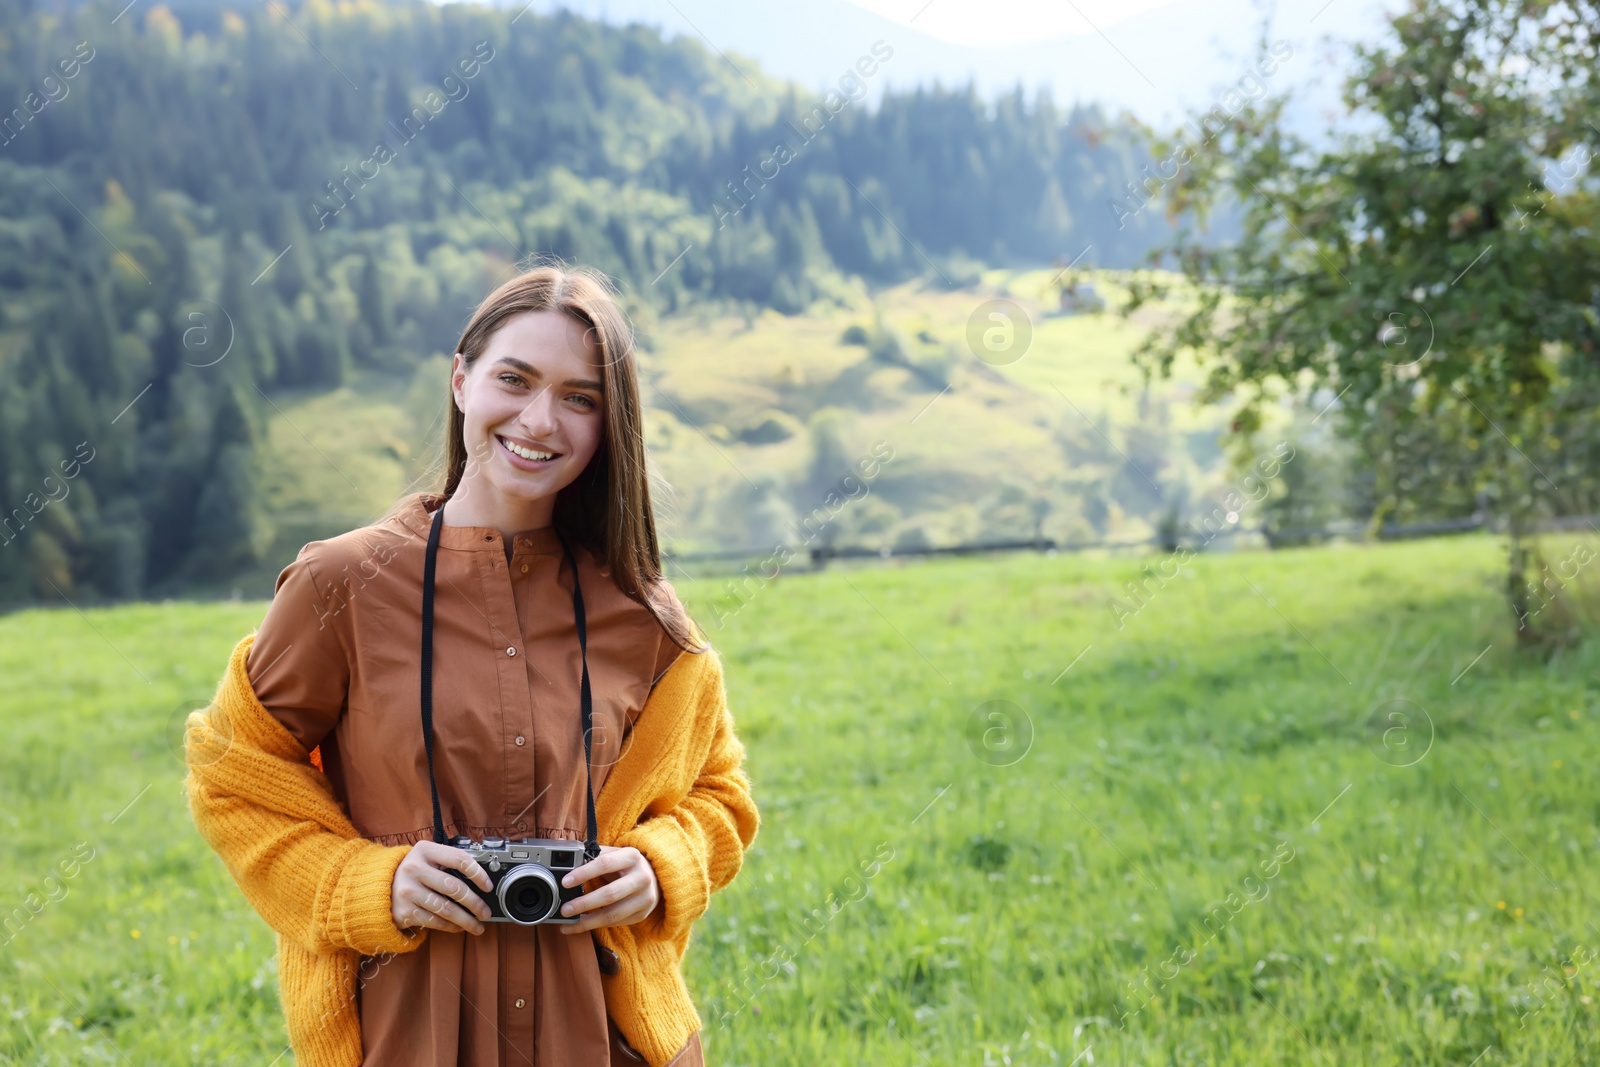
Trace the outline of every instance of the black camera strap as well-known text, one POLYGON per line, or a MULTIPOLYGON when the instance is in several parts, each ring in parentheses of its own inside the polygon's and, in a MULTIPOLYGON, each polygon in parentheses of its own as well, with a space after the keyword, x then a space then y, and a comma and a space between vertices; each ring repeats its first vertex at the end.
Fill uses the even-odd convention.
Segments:
MULTIPOLYGON (((428 540, 424 565, 422 611, 421 664, 421 710, 434 822, 434 842, 447 844, 434 768, 432 706, 433 605, 437 554, 443 523, 443 506, 442 502, 434 516, 428 540)), ((592 775, 592 693, 586 653, 586 619, 576 559, 558 529, 556 534, 573 574, 573 609, 582 665, 580 698, 587 790, 585 861, 595 859, 600 852, 597 840, 597 824, 592 775)))

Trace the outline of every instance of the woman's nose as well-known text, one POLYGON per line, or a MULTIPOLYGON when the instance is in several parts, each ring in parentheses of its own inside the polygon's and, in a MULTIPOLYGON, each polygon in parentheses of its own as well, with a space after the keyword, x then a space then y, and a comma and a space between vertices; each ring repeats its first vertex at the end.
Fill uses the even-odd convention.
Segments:
POLYGON ((538 436, 555 427, 555 417, 553 391, 550 387, 546 386, 538 390, 524 407, 519 416, 519 421, 529 429, 531 435, 538 436))

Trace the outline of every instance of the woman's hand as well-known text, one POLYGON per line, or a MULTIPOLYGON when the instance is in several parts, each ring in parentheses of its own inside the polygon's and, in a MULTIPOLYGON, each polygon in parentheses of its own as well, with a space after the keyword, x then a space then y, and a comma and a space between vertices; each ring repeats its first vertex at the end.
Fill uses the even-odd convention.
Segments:
POLYGON ((392 915, 397 928, 424 927, 451 933, 464 932, 481 935, 486 928, 479 919, 487 921, 492 915, 489 905, 474 893, 466 883, 448 871, 460 870, 487 893, 494 886, 484 869, 462 849, 425 840, 415 843, 396 869, 391 889, 392 915))
POLYGON ((563 877, 561 884, 569 888, 600 875, 613 873, 617 876, 594 891, 563 904, 561 910, 562 916, 583 915, 578 923, 558 925, 563 934, 576 934, 600 927, 628 925, 644 919, 654 911, 661 899, 658 879, 648 859, 637 848, 600 845, 601 854, 595 859, 576 868, 563 877))

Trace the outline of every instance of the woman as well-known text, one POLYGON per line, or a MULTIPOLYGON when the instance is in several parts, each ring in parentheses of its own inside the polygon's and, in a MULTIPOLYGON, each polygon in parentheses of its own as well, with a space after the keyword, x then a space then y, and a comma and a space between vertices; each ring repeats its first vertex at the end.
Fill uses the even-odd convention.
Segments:
POLYGON ((330 979, 310 979, 321 953, 360 951, 356 997, 361 1063, 476 1066, 703 1063, 697 1019, 677 972, 690 927, 711 892, 731 879, 759 824, 724 701, 720 665, 662 575, 650 503, 631 329, 598 272, 538 267, 501 284, 472 314, 453 357, 442 489, 405 496, 377 523, 306 547, 282 573, 260 630, 236 649, 234 666, 205 722, 190 718, 191 811, 257 908, 280 933, 280 979, 292 1042, 303 1065, 353 1056, 320 1051, 332 1026, 354 1026, 330 979), (559 908, 567 923, 490 921, 489 873, 451 840, 457 837, 605 842, 560 883, 587 890, 559 908), (317 766, 339 810, 317 809, 303 789, 317 766), (305 837, 307 810, 324 829, 315 852, 305 837), (272 753, 305 754, 299 766, 272 762, 272 753), (310 1025, 312 1000, 333 1003, 310 1025))

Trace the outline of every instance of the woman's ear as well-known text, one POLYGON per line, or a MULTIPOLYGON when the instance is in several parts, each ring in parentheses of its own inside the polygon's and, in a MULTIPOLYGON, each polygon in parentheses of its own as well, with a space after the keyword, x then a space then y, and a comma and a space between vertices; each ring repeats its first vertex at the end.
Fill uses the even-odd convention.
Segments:
POLYGON ((464 412, 464 402, 463 391, 466 372, 464 357, 461 352, 456 352, 452 357, 451 380, 451 389, 453 401, 457 409, 464 412))

